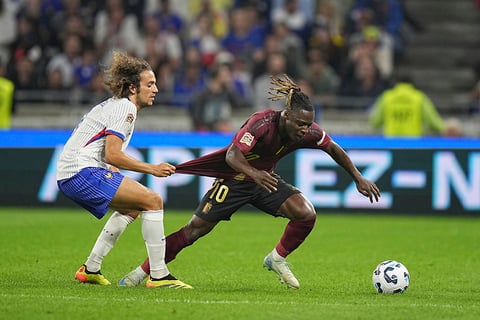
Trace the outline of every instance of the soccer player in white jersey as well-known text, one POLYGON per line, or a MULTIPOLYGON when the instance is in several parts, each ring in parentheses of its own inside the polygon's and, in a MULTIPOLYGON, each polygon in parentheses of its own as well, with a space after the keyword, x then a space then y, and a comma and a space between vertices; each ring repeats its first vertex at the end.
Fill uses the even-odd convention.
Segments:
POLYGON ((88 258, 74 275, 79 282, 106 285, 111 284, 100 271, 103 258, 112 248, 127 225, 140 215, 142 219, 142 234, 144 238, 152 271, 146 287, 193 288, 171 275, 165 263, 165 241, 163 221, 163 201, 161 196, 134 180, 121 175, 119 168, 153 175, 157 177, 167 177, 175 172, 175 167, 169 163, 150 164, 135 159, 126 154, 125 150, 133 133, 137 112, 145 107, 152 106, 157 92, 156 79, 152 69, 146 61, 132 57, 120 52, 114 52, 111 67, 106 72, 106 84, 112 92, 114 96, 92 108, 83 118, 66 143, 57 165, 57 183, 60 190, 69 198, 100 219, 111 209, 114 210, 97 239, 88 258))

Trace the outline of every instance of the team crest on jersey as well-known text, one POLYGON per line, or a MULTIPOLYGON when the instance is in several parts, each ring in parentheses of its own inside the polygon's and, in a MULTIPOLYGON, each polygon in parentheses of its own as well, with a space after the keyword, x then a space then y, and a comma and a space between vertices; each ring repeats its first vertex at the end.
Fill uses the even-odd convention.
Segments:
POLYGON ((130 113, 127 115, 126 122, 131 123, 133 122, 135 118, 133 114, 131 113, 130 113))
POLYGON ((105 174, 105 178, 110 179, 114 176, 111 174, 113 173, 109 172, 105 174))
POLYGON ((252 143, 254 139, 254 137, 251 133, 247 132, 246 131, 240 140, 240 142, 245 144, 249 146, 251 146, 252 143))

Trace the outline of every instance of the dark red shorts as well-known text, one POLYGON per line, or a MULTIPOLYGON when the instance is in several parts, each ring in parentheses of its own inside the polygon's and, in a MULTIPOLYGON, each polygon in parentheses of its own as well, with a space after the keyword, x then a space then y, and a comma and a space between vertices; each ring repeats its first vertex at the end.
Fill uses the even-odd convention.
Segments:
POLYGON ((209 190, 203 197, 195 212, 196 215, 204 220, 211 222, 217 222, 221 220, 229 220, 233 213, 234 213, 243 206, 249 204, 273 216, 279 216, 278 211, 283 202, 293 195, 301 192, 299 189, 287 183, 277 175, 274 176, 278 179, 277 191, 271 193, 266 190, 254 182, 239 181, 235 180, 216 179, 209 190))

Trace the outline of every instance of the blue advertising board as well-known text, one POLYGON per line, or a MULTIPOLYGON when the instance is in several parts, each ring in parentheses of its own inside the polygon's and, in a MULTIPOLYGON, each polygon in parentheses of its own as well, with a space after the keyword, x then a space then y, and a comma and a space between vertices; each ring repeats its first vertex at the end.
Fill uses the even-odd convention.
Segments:
MULTIPOLYGON (((447 139, 443 138, 396 139, 367 136, 333 136, 335 140, 345 149, 364 176, 377 184, 381 189, 382 197, 379 203, 372 204, 357 192, 355 185, 347 174, 323 152, 316 150, 300 150, 282 159, 276 170, 284 179, 299 187, 312 202, 318 211, 338 212, 353 211, 375 213, 470 215, 480 216, 480 139, 468 138, 447 139)), ((0 186, 0 205, 55 206, 69 206, 74 205, 59 193, 56 186, 55 171, 56 160, 71 132, 62 130, 10 130, 0 132, 0 172, 2 179, 0 186)), ((231 134, 136 132, 127 153, 141 160, 154 163, 165 162, 177 164, 213 151, 228 144, 232 138, 231 134)), ((124 172, 129 176, 143 183, 162 195, 169 208, 194 209, 200 198, 210 186, 212 178, 178 174, 168 178, 157 178, 133 172, 124 172)))

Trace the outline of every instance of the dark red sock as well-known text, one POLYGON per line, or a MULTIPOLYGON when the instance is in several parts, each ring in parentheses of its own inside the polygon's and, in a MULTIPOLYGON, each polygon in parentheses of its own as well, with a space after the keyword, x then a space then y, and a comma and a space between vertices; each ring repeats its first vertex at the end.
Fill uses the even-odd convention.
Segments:
POLYGON ((283 234, 280 240, 276 246, 276 249, 280 256, 285 258, 299 246, 300 246, 309 234, 315 225, 316 217, 310 220, 304 221, 290 221, 287 225, 283 234))
MULTIPOLYGON (((176 232, 171 234, 166 237, 166 245, 165 262, 168 263, 175 259, 176 255, 184 248, 192 244, 190 242, 186 237, 184 227, 176 232)), ((141 267, 145 273, 149 274, 150 270, 149 257, 142 263, 141 267)))

